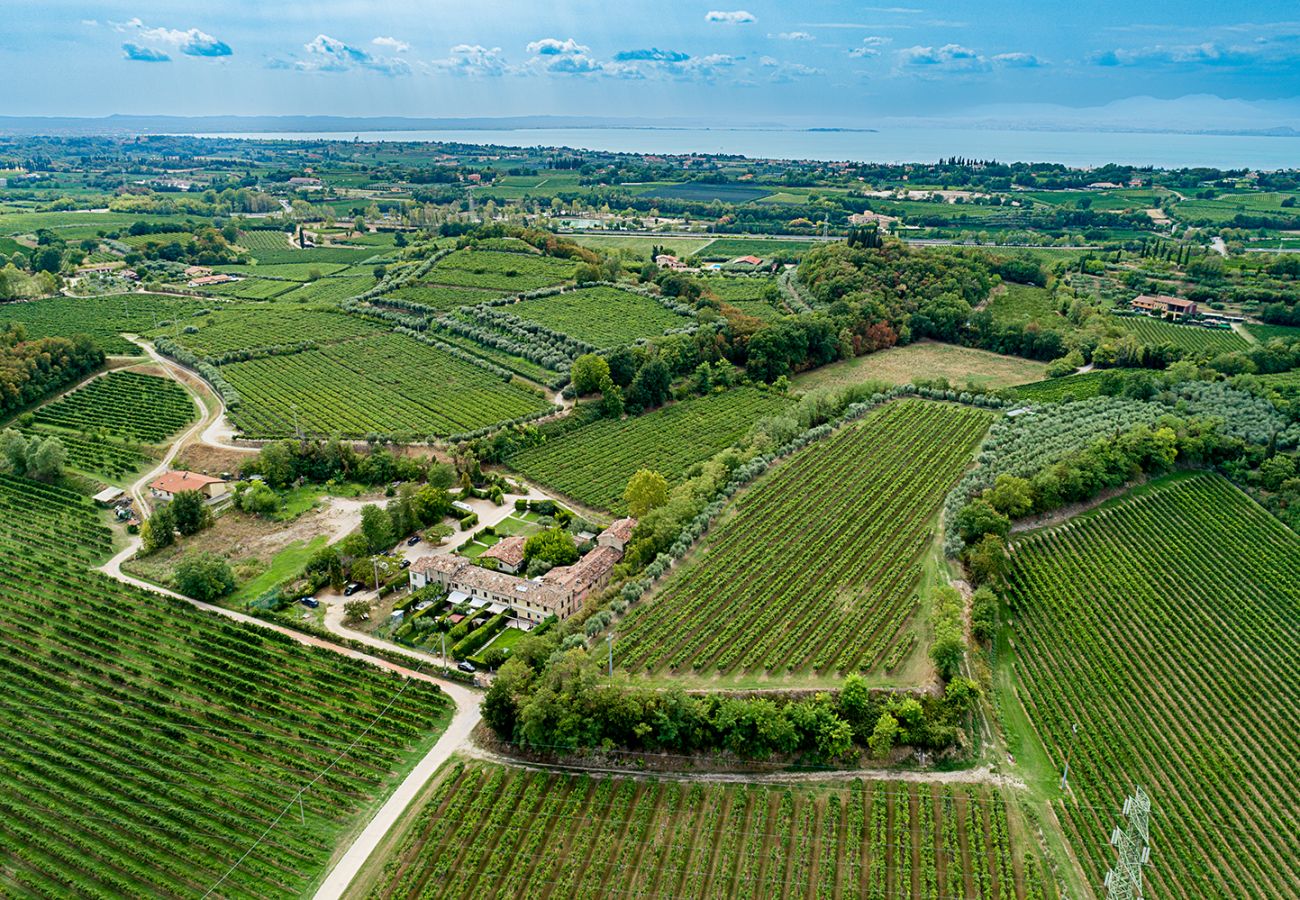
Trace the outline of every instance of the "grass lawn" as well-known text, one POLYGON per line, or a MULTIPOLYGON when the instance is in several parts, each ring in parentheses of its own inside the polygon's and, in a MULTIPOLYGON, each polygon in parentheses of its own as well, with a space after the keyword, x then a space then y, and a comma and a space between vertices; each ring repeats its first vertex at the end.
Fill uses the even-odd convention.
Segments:
POLYGON ((272 559, 267 569, 238 588, 231 598, 235 601, 245 601, 254 599, 300 572, 314 552, 323 547, 327 542, 327 535, 319 535, 309 541, 295 541, 276 554, 272 559))
POLYGON ((840 387, 874 380, 898 384, 908 383, 916 379, 944 377, 955 387, 963 387, 970 383, 981 388, 1007 387, 1042 380, 1046 377, 1046 364, 969 348, 927 341, 903 347, 898 347, 836 363, 799 375, 794 380, 794 386, 801 391, 824 387, 840 387))

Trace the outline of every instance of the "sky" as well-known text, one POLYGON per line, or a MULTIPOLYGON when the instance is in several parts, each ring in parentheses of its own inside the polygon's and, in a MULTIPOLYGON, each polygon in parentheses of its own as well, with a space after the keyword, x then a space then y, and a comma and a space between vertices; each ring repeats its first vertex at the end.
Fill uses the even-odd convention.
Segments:
POLYGON ((0 114, 99 116, 113 114, 290 114, 448 116, 576 115, 696 119, 715 124, 779 123, 800 126, 870 127, 880 121, 910 119, 956 122, 1125 122, 1180 129, 1300 126, 1300 4, 1254 0, 1135 3, 1129 0, 944 0, 899 0, 900 6, 809 0, 548 0, 222 0, 109 0, 102 2, 4 0, 4 25, 0 25, 0 71, 15 75, 0 104, 0 114))

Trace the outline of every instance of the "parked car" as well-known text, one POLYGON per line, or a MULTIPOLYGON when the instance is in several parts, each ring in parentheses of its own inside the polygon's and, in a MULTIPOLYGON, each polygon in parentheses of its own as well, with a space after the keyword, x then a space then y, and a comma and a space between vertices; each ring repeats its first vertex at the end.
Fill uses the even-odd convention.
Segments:
POLYGON ((418 543, 419 543, 421 539, 419 535, 413 535, 408 539, 407 544, 409 546, 413 546, 418 543))
POLYGON ((406 569, 410 567, 411 563, 410 559, 403 559, 398 567, 401 569, 406 569))
POLYGON ((459 671, 471 674, 475 673, 477 671, 475 666, 471 663, 467 661, 461 661, 457 667, 459 671))
POLYGON ((347 596, 351 596, 361 589, 362 585, 357 582, 350 582, 345 586, 344 595, 347 596))
POLYGON ((299 602, 308 607, 314 609, 319 607, 320 603, 315 597, 307 596, 309 597, 302 597, 299 602))

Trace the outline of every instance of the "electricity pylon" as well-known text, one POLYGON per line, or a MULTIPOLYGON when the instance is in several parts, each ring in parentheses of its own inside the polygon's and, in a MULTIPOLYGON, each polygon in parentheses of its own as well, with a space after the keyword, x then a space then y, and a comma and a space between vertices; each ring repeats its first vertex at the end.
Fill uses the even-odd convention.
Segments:
POLYGON ((1128 819, 1127 826, 1122 830, 1117 826, 1112 833, 1110 843, 1119 849, 1117 863, 1106 875, 1104 884, 1108 889, 1107 900, 1141 900, 1143 893, 1142 867, 1148 862, 1150 853, 1149 840, 1150 799, 1139 785, 1132 797, 1126 798, 1122 812, 1128 819))

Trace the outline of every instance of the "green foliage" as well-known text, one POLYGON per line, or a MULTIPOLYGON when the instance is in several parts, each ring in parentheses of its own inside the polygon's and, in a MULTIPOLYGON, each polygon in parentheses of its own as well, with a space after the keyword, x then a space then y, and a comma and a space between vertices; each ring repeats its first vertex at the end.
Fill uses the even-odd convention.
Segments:
POLYGON ((79 432, 102 432, 145 443, 160 443, 196 418, 197 412, 194 402, 184 388, 172 379, 132 372, 115 371, 93 380, 56 401, 40 408, 35 415, 36 424, 79 432))
POLYGON ((361 510, 360 532, 370 553, 379 553, 389 548, 395 540, 391 517, 384 509, 373 504, 365 504, 361 510))
POLYGON ((941 677, 947 682, 959 672, 966 650, 962 623, 963 619, 962 598, 959 592, 950 586, 937 588, 932 599, 931 621, 934 635, 930 650, 930 657, 941 677))
POLYGON ((629 480, 623 495, 623 501, 629 515, 640 519, 652 510, 665 505, 668 500, 668 484, 665 478, 657 472, 647 469, 639 469, 629 480))
POLYGON ((176 526, 174 514, 170 504, 157 504, 153 513, 142 525, 141 529, 143 553, 148 554, 174 544, 176 526))
POLYGON ((571 368, 571 384, 578 395, 586 395, 602 389, 602 385, 609 377, 610 372, 608 362, 603 358, 595 354, 584 354, 576 358, 571 368))
POLYGON ((559 528, 549 528, 532 535, 525 540, 524 549, 525 563, 530 564, 537 559, 553 567, 567 565, 577 561, 579 554, 572 536, 569 532, 559 528))
POLYGON ((867 743, 873 757, 879 760, 887 759, 892 751, 900 731, 898 720, 888 712, 882 712, 867 743))
POLYGON ((174 574, 175 583, 179 592, 206 602, 212 602, 232 592, 235 586, 235 579, 229 563, 222 557, 215 553, 188 553, 177 563, 174 574))

